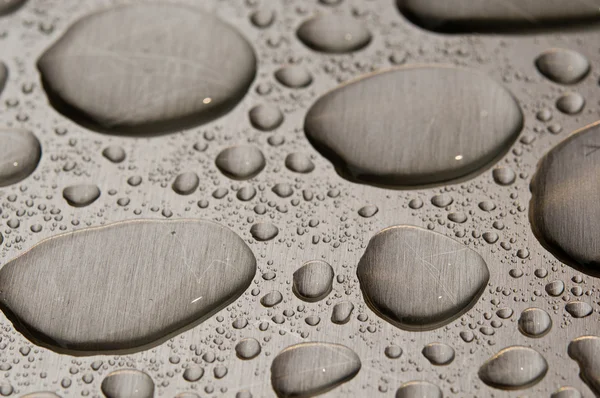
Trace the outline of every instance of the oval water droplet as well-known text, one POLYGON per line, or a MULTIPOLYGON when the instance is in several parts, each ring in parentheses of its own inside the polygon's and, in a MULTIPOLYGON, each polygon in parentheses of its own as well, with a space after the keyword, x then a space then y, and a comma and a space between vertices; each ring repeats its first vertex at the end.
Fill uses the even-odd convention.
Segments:
POLYGON ((314 163, 312 161, 308 155, 301 153, 292 153, 287 155, 285 161, 285 166, 290 170, 297 173, 309 173, 313 171, 315 167, 314 163))
POLYGON ((354 305, 349 301, 342 301, 344 302, 337 303, 334 307, 332 311, 331 321, 336 324, 341 325, 345 324, 349 321, 354 308, 354 305))
POLYGON ((197 322, 236 299, 249 285, 255 275, 256 261, 251 251, 241 238, 230 230, 211 221, 197 220, 138 220, 114 223, 106 226, 84 229, 47 239, 5 265, 0 271, 0 297, 4 309, 17 328, 34 341, 58 351, 72 351, 82 353, 140 348, 145 345, 153 344, 197 322), (224 279, 214 275, 228 275, 224 279))
POLYGON ((270 105, 261 104, 254 107, 249 111, 249 118, 252 125, 255 128, 262 131, 271 131, 279 127, 283 123, 284 119, 283 113, 276 106, 270 105))
POLYGON ((523 124, 523 116, 519 106, 511 94, 502 86, 483 74, 473 70, 442 66, 407 66, 369 75, 342 86, 321 97, 310 109, 305 119, 305 132, 312 145, 333 163, 340 175, 353 181, 396 187, 437 184, 468 176, 481 171, 508 149, 518 136, 523 124))
POLYGON ((454 360, 455 356, 455 352, 453 348, 447 344, 441 343, 432 343, 425 346, 422 351, 423 356, 432 364, 438 366, 443 366, 448 365, 454 360))
POLYGON ((187 6, 163 3, 159 4, 138 4, 115 7, 86 16, 72 25, 58 41, 43 54, 38 63, 48 97, 57 110, 79 123, 103 132, 150 135, 175 131, 209 121, 227 112, 242 99, 254 78, 256 71, 256 60, 253 49, 246 39, 231 26, 222 22, 215 16, 187 6), (154 29, 147 29, 158 20, 162 22, 154 29))
POLYGON ((557 109, 563 113, 570 115, 574 115, 580 113, 583 109, 585 105, 585 100, 582 95, 578 93, 573 92, 571 93, 566 93, 557 99, 556 104, 557 109))
POLYGON ((372 35, 361 22, 352 17, 331 14, 317 16, 302 23, 297 31, 298 38, 308 47, 314 50, 322 52, 339 54, 357 51, 367 46, 371 41, 372 35))
POLYGON ((583 318, 589 316, 593 311, 591 305, 585 302, 577 301, 571 301, 565 305, 565 309, 572 317, 577 318, 583 318))
POLYGON ((252 338, 245 338, 240 341, 235 347, 236 355, 241 359, 245 360, 249 360, 254 358, 260 354, 261 348, 260 343, 256 339, 252 338))
POLYGON ((102 393, 108 398, 152 398, 154 395, 154 383, 149 375, 143 372, 133 369, 127 369, 125 370, 117 370, 107 375, 103 380, 101 384, 102 393))
POLYGON ((584 79, 590 71, 590 65, 588 59, 578 52, 566 49, 556 48, 545 51, 536 58, 535 63, 538 70, 546 77, 554 82, 562 84, 574 84, 584 79))
POLYGON ((443 398, 442 392, 440 388, 434 384, 423 380, 413 381, 405 383, 399 387, 396 393, 395 398, 443 398))
POLYGON ((74 207, 84 207, 89 205, 96 201, 100 197, 101 193, 100 189, 96 185, 90 184, 80 184, 67 187, 63 191, 63 196, 68 203, 70 205, 74 207))
POLYGON ((271 380, 273 388, 279 397, 285 397, 308 398, 331 390, 353 378, 359 371, 361 367, 361 362, 357 354, 349 348, 338 344, 319 342, 321 343, 302 343, 291 346, 280 352, 273 361, 271 367, 271 380))
POLYGON ((268 241, 276 237, 279 233, 279 229, 274 225, 270 223, 257 223, 253 224, 250 230, 252 237, 258 241, 268 241))
POLYGON ((198 187, 200 181, 198 175, 194 172, 187 172, 178 175, 172 185, 172 189, 177 193, 181 195, 188 195, 193 193, 198 187))
POLYGON ((550 150, 540 161, 530 186, 532 196, 530 204, 530 220, 533 232, 540 242, 556 257, 579 270, 594 274, 599 273, 600 255, 597 249, 597 241, 595 237, 600 234, 600 226, 594 220, 600 217, 600 206, 595 198, 600 196, 600 183, 595 175, 600 163, 600 123, 595 123, 577 131, 550 150))
POLYGON ((126 153, 124 149, 120 146, 116 145, 110 145, 103 150, 102 154, 105 158, 114 163, 120 163, 124 161, 126 157, 126 153))
POLYGON ((531 348, 520 346, 512 346, 502 350, 485 362, 481 367, 478 373, 481 380, 488 385, 495 388, 510 390, 527 388, 538 383, 544 377, 548 370, 548 365, 544 357, 539 353, 531 348))
POLYGON ((11 185, 24 179, 30 175, 36 168, 40 160, 41 154, 41 147, 40 143, 34 134, 26 130, 10 129, 0 129, 0 187, 11 185))
POLYGON ((489 273, 486 263, 479 254, 460 243, 443 235, 414 226, 395 226, 382 230, 371 239, 358 265, 357 274, 365 300, 378 315, 400 328, 408 330, 425 330, 434 329, 450 322, 464 313, 474 305, 483 291, 489 279, 489 273))
POLYGON ((319 301, 326 297, 331 292, 334 275, 334 271, 330 264, 321 260, 313 260, 304 264, 297 270, 293 273, 293 290, 300 299, 311 302, 319 301))
POLYGON ((275 78, 283 85, 289 88, 303 88, 309 86, 312 82, 312 77, 310 73, 303 67, 295 65, 291 65, 278 69, 275 73, 275 78))
POLYGON ((260 173, 264 168, 266 163, 263 153, 257 148, 253 146, 234 146, 222 150, 218 155, 215 161, 216 165, 221 172, 231 179, 240 180, 246 180, 254 177, 260 173))
POLYGON ((534 337, 538 338, 543 336, 549 332, 552 326, 552 321, 549 314, 545 310, 538 308, 527 308, 522 312, 518 321, 519 330, 525 335, 529 337, 534 337))

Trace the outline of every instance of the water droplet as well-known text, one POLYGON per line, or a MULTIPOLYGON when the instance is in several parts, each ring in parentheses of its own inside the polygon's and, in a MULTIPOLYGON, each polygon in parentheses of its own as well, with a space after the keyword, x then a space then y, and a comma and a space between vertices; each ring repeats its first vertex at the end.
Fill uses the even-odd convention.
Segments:
POLYGON ((245 360, 249 360, 254 358, 260 354, 261 348, 260 343, 256 339, 252 338, 245 338, 240 341, 235 347, 236 355, 241 359, 245 360))
POLYGON ((8 129, 0 129, 0 187, 11 185, 24 179, 30 175, 36 168, 39 162, 41 155, 41 147, 39 142, 34 134, 26 130, 8 129))
POLYGON ((279 397, 288 397, 305 398, 320 394, 330 390, 353 378, 357 374, 361 367, 360 359, 354 351, 342 345, 327 343, 301 343, 286 348, 275 357, 271 366, 271 380, 273 388, 279 397))
POLYGON ((273 193, 282 198, 286 198, 290 197, 293 193, 293 189, 291 185, 287 183, 279 183, 272 187, 272 189, 273 193))
POLYGON ((548 369, 548 364, 542 355, 531 348, 520 346, 512 346, 502 350, 485 362, 481 367, 478 373, 481 380, 488 385, 495 388, 511 390, 512 389, 521 389, 529 387, 538 383, 545 375, 548 369))
POLYGON ((345 324, 349 321, 354 308, 354 305, 349 301, 342 301, 344 302, 337 303, 334 307, 332 311, 331 321, 336 324, 341 325, 345 324))
POLYGON ((81 19, 69 28, 63 36, 43 54, 38 63, 46 91, 51 102, 58 110, 75 121, 100 131, 149 135, 175 131, 212 120, 233 108, 245 94, 255 76, 256 60, 252 47, 240 33, 214 16, 191 7, 171 4, 138 4, 118 7, 95 13, 81 19), (162 23, 155 29, 147 29, 158 20, 162 23), (120 73, 109 73, 114 70, 120 73))
POLYGON ((28 337, 53 349, 84 352, 131 349, 154 343, 232 302, 247 288, 255 275, 256 261, 251 251, 239 236, 230 230, 213 222, 201 220, 136 220, 80 230, 47 239, 5 265, 0 271, 0 297, 16 327, 28 337), (214 275, 228 275, 224 279, 214 275))
POLYGON ((400 386, 396 392, 395 398, 443 398, 443 394, 439 387, 429 382, 422 380, 414 381, 408 382, 400 386))
POLYGON ((253 224, 250 230, 252 237, 258 241, 268 241, 276 237, 279 233, 279 229, 274 225, 270 223, 257 223, 253 224))
POLYGON ((391 359, 395 359, 399 358, 402 354, 403 352, 402 348, 396 345, 390 345, 385 348, 384 353, 387 357, 391 359))
POLYGON ((188 381, 189 382, 195 382, 201 379, 203 376, 205 372, 203 368, 197 365, 191 365, 184 371, 183 376, 184 380, 188 381))
POLYGON ((275 77, 279 83, 289 88, 302 88, 306 87, 312 83, 312 77, 308 71, 303 67, 295 65, 291 65, 278 69, 275 73, 275 77))
POLYGON ((152 398, 154 395, 154 383, 148 374, 134 369, 127 369, 112 372, 103 379, 101 386, 102 393, 108 398, 122 398, 126 397, 131 398, 152 398))
POLYGON ((527 308, 522 312, 518 321, 519 330, 526 336, 538 338, 543 336, 549 332, 552 326, 552 321, 548 313, 542 309, 538 308, 527 308))
POLYGON ((234 146, 222 150, 218 155, 215 161, 216 165, 220 171, 228 177, 237 180, 246 180, 254 177, 260 173, 264 168, 266 163, 263 153, 257 148, 253 146, 234 146))
POLYGON ((260 301, 263 306, 268 307, 268 308, 273 307, 280 303, 283 299, 283 298, 282 294, 278 291, 277 290, 273 290, 262 297, 260 301))
POLYGON ((313 171, 315 167, 314 163, 311 161, 310 157, 302 153, 292 153, 287 155, 285 161, 285 166, 290 170, 297 173, 309 173, 313 171))
POLYGON ((538 164, 538 168, 531 182, 532 198, 530 204, 530 219, 533 232, 543 245, 560 260, 578 269, 591 273, 596 273, 600 258, 595 237, 600 233, 599 227, 593 220, 600 216, 600 207, 595 199, 600 195, 600 184, 595 175, 600 162, 600 124, 596 123, 578 130, 548 152, 538 164))
POLYGON ((317 16, 302 23, 297 31, 298 38, 308 47, 316 51, 331 53, 346 53, 360 50, 368 45, 371 41, 372 37, 370 32, 356 19, 348 16, 330 14, 317 16))
POLYGON ((305 119, 305 132, 311 143, 334 164, 339 174, 350 180, 395 187, 434 184, 468 176, 481 171, 507 149, 515 140, 523 124, 523 117, 517 102, 506 89, 483 74, 473 70, 439 66, 409 66, 370 75, 339 87, 320 98, 310 109, 305 119), (455 96, 457 92, 461 93, 460 99, 455 96))
POLYGON ((582 394, 576 388, 568 386, 560 387, 557 391, 552 394, 550 398, 583 398, 582 394))
POLYGON ((583 109, 585 105, 585 99, 578 93, 564 93, 556 102, 556 106, 558 110, 565 114, 572 115, 580 113, 583 109))
POLYGON ((126 155, 125 150, 120 146, 116 145, 112 145, 107 147, 103 150, 102 154, 105 158, 114 163, 120 163, 124 161, 126 157, 126 155))
POLYGON ((511 168, 505 167, 498 167, 493 170, 492 174, 494 181, 498 184, 503 186, 510 185, 514 183, 516 179, 516 174, 511 168))
POLYGON ((293 291, 300 299, 311 302, 319 301, 326 297, 331 292, 334 275, 334 271, 330 264, 321 260, 314 260, 305 263, 297 270, 293 273, 293 291))
POLYGON ((561 84, 574 84, 579 82, 586 77, 590 70, 590 64, 586 57, 579 53, 568 49, 555 48, 545 51, 536 58, 535 63, 540 73, 552 81, 561 84))
POLYGON ((254 107, 249 111, 249 118, 252 125, 255 128, 262 131, 271 131, 279 127, 284 121, 284 117, 281 111, 275 106, 262 104, 254 107))
POLYGON ((177 193, 181 195, 187 195, 191 194, 198 188, 199 184, 199 179, 198 175, 194 172, 187 172, 178 175, 172 185, 172 189, 177 193))
POLYGON ((417 227, 407 226, 394 226, 383 230, 371 239, 358 265, 357 273, 365 300, 377 314, 400 328, 408 330, 425 330, 437 328, 450 322, 464 313, 473 306, 483 291, 489 279, 489 273, 486 263, 479 254, 458 242, 443 235, 417 227))
POLYGON ((68 203, 70 205, 74 207, 84 207, 89 205, 96 201, 100 197, 101 193, 100 189, 96 185, 90 184, 80 184, 67 187, 63 191, 63 196, 68 203))
POLYGON ((556 27, 567 26, 576 22, 587 22, 592 23, 598 19, 598 8, 596 4, 585 3, 568 4, 561 1, 543 2, 524 2, 512 0, 507 4, 491 0, 480 1, 474 6, 470 0, 452 0, 440 3, 436 0, 396 0, 398 7, 405 17, 423 28, 439 32, 451 33, 468 32, 498 32, 534 30, 556 27))
POLYGON ((577 318, 583 318, 589 316, 593 311, 591 305, 585 302, 575 301, 571 301, 565 305, 565 309, 572 317, 577 318))
POLYGON ((447 344, 441 343, 432 343, 425 346, 422 351, 423 356, 432 364, 437 366, 441 366, 448 365, 454 360, 455 356, 455 352, 453 348, 447 344))
POLYGON ((358 214, 362 217, 367 218, 373 217, 379 210, 377 206, 373 205, 368 205, 364 206, 358 210, 358 214))
POLYGON ((560 280, 556 280, 549 283, 545 286, 545 291, 551 296, 556 297, 561 295, 564 291, 564 283, 560 280))
POLYGON ((252 13, 250 17, 250 20, 253 25, 259 28, 266 28, 272 25, 275 19, 275 13, 273 10, 264 8, 266 9, 260 9, 252 13))
POLYGON ((596 396, 600 395, 600 368, 598 365, 598 358, 600 358, 600 338, 596 336, 581 336, 570 342, 568 348, 568 355, 579 364, 580 371, 580 375, 582 379, 590 388, 596 396))

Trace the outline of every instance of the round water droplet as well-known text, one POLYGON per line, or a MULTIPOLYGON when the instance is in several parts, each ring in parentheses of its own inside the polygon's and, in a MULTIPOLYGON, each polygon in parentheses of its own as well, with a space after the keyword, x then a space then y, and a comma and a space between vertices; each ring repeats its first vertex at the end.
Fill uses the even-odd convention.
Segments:
POLYGON ((293 291, 300 299, 311 302, 319 301, 326 297, 331 292, 334 275, 334 271, 330 264, 321 260, 313 260, 304 264, 297 270, 293 273, 293 291))
POLYGON ((282 295, 279 291, 275 290, 268 293, 264 296, 262 297, 260 301, 263 306, 268 307, 268 308, 273 307, 278 304, 283 300, 283 296, 282 295))
POLYGON ((159 4, 139 4, 116 7, 86 16, 71 26, 61 38, 43 54, 38 63, 48 97, 56 109, 77 122, 103 132, 128 133, 149 135, 170 132, 209 121, 227 112, 242 99, 254 78, 256 71, 256 60, 253 49, 246 39, 231 26, 222 22, 215 16, 187 6, 163 3, 159 4), (158 20, 162 23, 154 29, 147 29, 158 20))
POLYGON ((314 163, 311 161, 310 157, 305 154, 301 153, 292 153, 286 156, 285 162, 285 166, 290 170, 297 173, 309 173, 313 171, 315 167, 314 163))
POLYGON ((413 226, 394 226, 383 230, 371 239, 358 265, 357 274, 366 301, 377 314, 400 328, 408 330, 425 330, 434 329, 450 322, 466 312, 477 300, 482 293, 489 279, 489 273, 486 263, 479 254, 458 242, 443 235, 413 226), (470 275, 466 280, 462 275, 470 275))
POLYGON ((275 78, 283 85, 290 88, 302 88, 306 87, 312 83, 312 77, 308 71, 303 67, 295 65, 290 65, 279 69, 275 73, 275 78))
POLYGON ((331 14, 317 16, 302 23, 297 31, 298 38, 308 47, 317 51, 329 53, 346 53, 360 50, 368 45, 372 38, 371 34, 364 26, 361 22, 351 17, 331 14))
POLYGON ((529 387, 538 383, 544 377, 548 370, 548 364, 542 355, 531 348, 520 346, 512 346, 502 350, 485 362, 481 367, 478 373, 481 380, 488 385, 495 388, 511 390, 512 389, 521 389, 529 387))
POLYGON ((115 371, 107 375, 103 380, 101 386, 102 393, 108 398, 122 398, 126 397, 131 398, 152 398, 154 395, 154 383, 148 374, 134 369, 128 369, 115 371))
POLYGON ((538 70, 546 77, 554 82, 562 84, 574 84, 584 79, 590 71, 590 64, 586 57, 579 53, 568 49, 555 48, 545 51, 536 58, 535 63, 538 70))
POLYGON ((545 286, 545 291, 551 296, 556 297, 561 295, 564 291, 564 283, 560 280, 556 280, 549 283, 545 286))
POLYGON ((254 177, 264 169, 266 162, 263 153, 257 148, 253 146, 234 146, 222 150, 218 155, 215 162, 220 171, 228 177, 237 180, 246 180, 254 177))
POLYGON ((578 114, 582 111, 585 105, 585 99, 578 93, 567 93, 560 96, 556 102, 556 108, 563 113, 570 115, 578 114))
POLYGON ((374 216, 379 210, 377 206, 373 205, 366 205, 358 210, 358 214, 362 217, 365 218, 369 218, 374 216))
POLYGON ((402 348, 396 345, 390 345, 385 348, 384 352, 387 357, 391 359, 395 359, 399 358, 402 354, 403 352, 402 348))
POLYGON ((284 121, 284 117, 281 111, 275 106, 262 104, 254 107, 249 111, 249 118, 252 125, 255 128, 262 131, 271 131, 279 127, 284 121))
POLYGON ((271 381, 274 390, 279 397, 293 397, 306 398, 321 394, 332 389, 353 378, 361 368, 361 361, 356 353, 343 345, 328 343, 301 343, 289 347, 280 352, 274 359, 271 366, 271 381))
POLYGON ((67 187, 63 190, 63 196, 68 203, 70 205, 74 207, 84 207, 89 205, 94 202, 100 197, 101 193, 100 189, 96 185, 90 184, 81 184, 77 185, 74 185, 67 187))
POLYGON ((181 195, 187 195, 191 194, 198 188, 199 184, 199 178, 197 174, 193 172, 187 172, 178 175, 172 185, 172 189, 177 193, 181 195))
POLYGON ((550 398, 583 398, 582 394, 576 388, 568 386, 565 386, 560 388, 552 394, 550 398))
POLYGON ((26 130, 8 129, 0 129, 0 187, 11 185, 24 179, 30 175, 36 168, 40 160, 41 154, 41 147, 39 142, 34 134, 26 130))
POLYGON ((183 373, 183 377, 185 381, 191 382, 195 382, 201 379, 203 376, 205 372, 203 368, 197 365, 192 365, 185 369, 183 373))
POLYGON ((548 313, 542 309, 538 308, 527 308, 522 312, 518 321, 519 330, 525 335, 529 337, 534 337, 538 338, 543 336, 549 332, 552 326, 552 321, 548 313))
POLYGON ((256 339, 252 338, 245 338, 240 341, 235 347, 236 355, 241 359, 245 360, 249 360, 254 358, 260 354, 261 348, 260 343, 256 339))
POLYGON ((275 13, 273 10, 264 8, 266 9, 260 9, 254 12, 250 16, 250 20, 255 27, 262 28, 266 28, 272 25, 275 19, 275 13))
POLYGON ((482 73, 468 69, 440 66, 408 66, 370 75, 341 86, 320 98, 310 109, 305 119, 304 130, 312 145, 332 162, 340 175, 353 181, 396 187, 436 184, 468 176, 481 171, 508 149, 518 136, 523 124, 523 117, 519 105, 506 89, 482 73))

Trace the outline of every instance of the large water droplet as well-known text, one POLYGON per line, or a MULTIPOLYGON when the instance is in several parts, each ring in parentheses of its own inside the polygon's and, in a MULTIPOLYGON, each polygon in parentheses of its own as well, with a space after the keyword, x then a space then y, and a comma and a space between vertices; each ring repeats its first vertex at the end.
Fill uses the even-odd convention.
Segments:
POLYGON ((540 338, 549 332, 552 326, 552 321, 548 313, 542 309, 538 308, 527 308, 522 312, 518 321, 519 330, 526 336, 540 338))
POLYGON ((588 59, 578 52, 566 49, 555 48, 545 51, 536 58, 535 63, 539 71, 547 78, 557 83, 564 84, 574 84, 584 79, 590 71, 590 65, 588 59))
POLYGON ((597 249, 598 242, 596 237, 600 235, 600 226, 596 221, 600 216, 600 206, 596 198, 600 196, 600 182, 596 176, 596 172, 600 166, 600 123, 595 123, 572 134, 546 154, 538 164, 538 169, 531 183, 532 198, 530 204, 530 219, 533 231, 542 244, 558 258, 572 266, 590 273, 599 273, 600 253, 597 249))
POLYGON ((271 380, 273 388, 279 397, 285 397, 306 398, 326 392, 353 378, 361 368, 361 361, 355 352, 345 346, 331 343, 301 343, 286 348, 274 358, 271 368, 271 380))
POLYGON ((532 30, 556 27, 567 26, 577 22, 594 22, 599 19, 597 4, 588 2, 566 3, 561 0, 529 1, 515 0, 505 0, 501 2, 494 0, 482 0, 475 2, 468 0, 396 0, 399 9, 405 16, 418 25, 430 30, 449 33, 458 32, 498 32, 532 30))
POLYGON ((485 362, 481 367, 478 374, 481 380, 485 383, 495 388, 511 390, 512 389, 521 389, 529 387, 539 382, 545 375, 548 369, 548 364, 542 355, 531 348, 520 346, 512 346, 502 350, 485 362))
POLYGON ((425 330, 437 328, 450 322, 464 313, 473 306, 483 291, 489 279, 489 273, 486 263, 479 254, 460 243, 443 235, 413 226, 395 226, 383 230, 371 239, 358 265, 357 273, 365 300, 377 314, 400 328, 410 330, 425 330))
POLYGON ((172 189, 177 193, 181 195, 187 195, 191 194, 198 188, 199 184, 199 179, 198 175, 194 172, 187 172, 178 175, 172 185, 172 189))
POLYGON ((308 20, 301 24, 297 31, 297 36, 305 45, 314 50, 329 53, 346 53, 356 51, 362 49, 370 43, 372 37, 370 32, 357 20, 351 17, 330 14, 318 16, 308 20))
POLYGON ((516 138, 523 124, 523 117, 517 102, 506 89, 485 75, 472 70, 441 66, 410 66, 374 74, 344 85, 321 97, 310 109, 305 120, 305 132, 312 144, 336 166, 336 170, 345 178, 368 183, 396 187, 440 183, 467 176, 480 171, 506 151, 516 138))
POLYGON ((455 352, 453 348, 447 344, 441 343, 435 342, 437 343, 432 343, 425 346, 422 351, 423 356, 431 363, 434 365, 441 366, 448 365, 454 360, 455 356, 455 352))
POLYGON ((203 319, 234 300, 247 288, 255 274, 256 262, 252 253, 240 237, 228 229, 213 222, 201 220, 140 220, 115 223, 107 226, 85 229, 47 239, 5 265, 0 271, 0 298, 3 309, 26 336, 53 349, 83 352, 131 349, 153 343, 203 319))
POLYGON ((36 168, 39 162, 41 155, 41 147, 39 142, 34 134, 26 130, 6 129, 0 129, 0 187, 6 186, 21 181, 30 175, 36 168))
POLYGON ((600 337, 594 336, 582 336, 571 341, 568 347, 568 355, 577 362, 580 368, 580 375, 582 379, 592 390, 596 396, 600 395, 600 337))
POLYGON ((257 129, 263 131, 271 131, 279 127, 283 123, 284 117, 281 111, 275 106, 262 104, 254 107, 249 111, 249 118, 252 125, 257 129))
POLYGON ((349 321, 354 308, 354 305, 349 301, 342 301, 344 302, 337 303, 334 307, 332 311, 331 321, 336 324, 342 325, 349 321))
POLYGON ((58 110, 75 121, 100 131, 121 133, 150 134, 170 132, 209 121, 227 112, 242 99, 255 76, 256 60, 252 47, 234 28, 222 22, 214 16, 190 7, 171 4, 139 4, 117 7, 92 14, 78 21, 50 48, 41 57, 38 64, 49 99, 58 110))

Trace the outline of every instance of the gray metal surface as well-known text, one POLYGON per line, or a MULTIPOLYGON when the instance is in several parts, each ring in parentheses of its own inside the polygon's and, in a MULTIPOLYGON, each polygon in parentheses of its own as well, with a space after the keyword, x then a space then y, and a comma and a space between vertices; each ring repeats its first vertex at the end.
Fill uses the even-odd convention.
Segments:
MULTIPOLYGON (((529 397, 548 397, 562 388, 563 395, 592 397, 599 385, 598 339, 584 336, 600 336, 599 315, 600 285, 589 269, 578 270, 560 261, 538 241, 530 226, 530 184, 540 159, 572 132, 600 120, 599 28, 589 23, 600 7, 599 1, 526 3, 527 23, 515 20, 515 12, 501 12, 484 34, 456 33, 454 18, 472 18, 463 31, 477 30, 482 7, 499 1, 484 1, 472 11, 459 0, 449 20, 451 34, 439 34, 411 23, 392 0, 246 0, 176 1, 215 16, 247 40, 257 61, 254 75, 236 53, 200 60, 207 76, 175 59, 173 63, 126 62, 129 56, 117 57, 126 72, 119 86, 127 95, 94 102, 93 94, 115 85, 111 61, 61 62, 64 82, 74 94, 76 107, 84 100, 105 107, 94 124, 50 102, 37 62, 76 22, 92 13, 132 2, 121 0, 68 1, 30 0, 0 18, 0 60, 7 68, 6 83, 0 94, 0 131, 32 131, 41 146, 41 157, 34 171, 0 159, 0 172, 17 172, 18 180, 0 188, 0 275, 28 276, 1 284, 1 297, 19 297, 15 304, 32 312, 39 323, 56 314, 51 323, 76 342, 77 325, 113 325, 118 336, 128 326, 146 325, 145 333, 161 329, 148 347, 128 347, 128 352, 65 353, 47 342, 39 345, 25 336, 4 313, 0 314, 0 395, 17 396, 44 391, 63 397, 142 396, 260 397, 275 397, 273 374, 281 395, 298 388, 304 394, 323 392, 323 397, 529 397), (381 99, 390 99, 386 84, 353 102, 364 106, 342 119, 353 121, 334 133, 357 153, 371 153, 369 137, 383 131, 367 110, 381 103, 398 122, 384 128, 407 143, 382 138, 381 154, 367 160, 386 165, 400 150, 408 168, 449 163, 439 157, 448 143, 454 157, 485 143, 473 128, 475 116, 464 116, 478 106, 492 111, 494 98, 474 103, 462 94, 501 86, 514 97, 523 115, 522 128, 495 157, 488 154, 469 175, 441 175, 461 179, 399 189, 396 183, 383 187, 349 181, 337 173, 329 155, 314 148, 304 132, 306 114, 316 101, 344 83, 384 69, 426 64, 447 65, 476 70, 497 86, 478 87, 478 77, 434 85, 421 82, 422 89, 395 93, 399 109, 381 99), (477 252, 489 271, 489 280, 472 309, 434 330, 402 330, 368 307, 356 273, 359 262, 376 233, 395 225, 411 225, 442 234, 456 242, 440 245, 477 252), (205 320, 188 323, 195 281, 186 270, 186 255, 229 256, 223 247, 238 235, 256 258, 256 274, 239 298, 205 320), (188 230, 178 219, 202 219, 216 222, 235 235, 185 236, 179 250, 151 234, 131 232, 79 244, 75 234, 54 238, 58 234, 130 220, 161 219, 182 227, 171 240, 188 230), (98 308, 135 309, 136 316, 112 317, 83 302, 61 308, 59 300, 63 292, 78 297, 97 294, 86 275, 102 275, 96 265, 109 262, 111 267, 125 274, 133 264, 152 271, 152 277, 126 278, 113 273, 115 294, 97 295, 98 308), (245 93, 222 97, 230 111, 215 119, 203 111, 213 98, 193 89, 200 82, 220 93, 222 79, 237 66, 254 79, 245 93), (322 300, 307 300, 293 287, 323 276, 326 287, 318 286, 316 296, 329 289, 330 272, 296 271, 310 261, 324 261, 334 269, 331 290, 322 300), (302 40, 297 28, 318 15, 333 15, 329 40, 318 39, 322 22, 308 26, 302 40), (98 127, 97 121, 130 107, 139 112, 120 129, 118 123, 98 127), (169 109, 168 95, 175 76, 189 108, 169 109), (419 126, 424 119, 440 130, 452 130, 457 138, 427 143, 429 124, 419 126), (581 57, 571 54, 547 58, 539 71, 535 60, 555 47, 577 52, 589 62, 589 73, 581 57), (334 351, 308 355, 286 348, 304 343, 320 343, 334 351), (152 311, 130 297, 159 300, 152 311), (64 284, 56 295, 49 287, 59 274, 64 284), (173 121, 190 123, 184 130, 171 131, 173 121), (151 88, 159 90, 150 107, 145 106, 151 88), (569 16, 564 26, 554 20, 557 14, 569 16), (493 31, 507 17, 514 22, 493 31), (226 148, 254 148, 237 154, 226 148), (418 113, 405 107, 419 103, 418 113), (60 243, 66 248, 43 251, 60 243), (441 114, 448 122, 435 124, 441 114)), ((552 224, 574 250, 569 253, 574 260, 595 258, 594 216, 599 210, 593 155, 575 151, 564 154, 563 186, 547 185, 565 204, 551 210, 552 224), (575 173, 582 183, 571 183, 575 173)), ((153 12, 146 25, 128 21, 113 27, 124 51, 136 48, 129 35, 143 27, 151 33, 143 50, 165 54, 208 48, 230 48, 204 28, 194 31, 194 17, 179 25, 170 19, 161 31, 163 13, 153 12)), ((411 267, 411 256, 402 261, 407 277, 394 275, 401 248, 395 247, 377 261, 391 277, 369 288, 404 291, 419 267, 411 267)), ((200 285, 216 298, 220 286, 237 283, 225 268, 200 285)), ((461 273, 419 286, 462 292, 461 273)), ((426 232, 420 243, 430 256, 442 251, 426 232)), ((515 126, 513 118, 476 126, 515 126)), ((1 133, 0 156, 12 142, 1 133)), ((435 1, 398 1, 423 7, 435 1)), ((421 304, 428 301, 417 294, 406 299, 421 304)), ((47 334, 50 327, 43 323, 37 333, 47 334)), ((311 297, 315 286, 300 286, 311 297)), ((94 32, 94 39, 103 42, 102 33, 94 32)), ((219 299, 212 309, 228 303, 219 299)))

